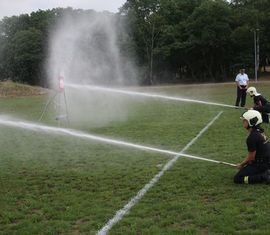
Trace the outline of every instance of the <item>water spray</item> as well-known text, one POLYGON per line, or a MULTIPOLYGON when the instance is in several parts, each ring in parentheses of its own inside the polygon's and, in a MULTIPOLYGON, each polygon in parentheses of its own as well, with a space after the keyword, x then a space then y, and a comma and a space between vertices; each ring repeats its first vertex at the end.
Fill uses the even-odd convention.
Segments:
POLYGON ((54 127, 42 125, 37 124, 28 122, 18 121, 10 121, 3 119, 0 118, 0 125, 18 128, 26 129, 36 131, 50 132, 51 133, 63 135, 72 136, 84 139, 89 139, 93 141, 107 143, 107 144, 123 146, 146 151, 150 151, 162 154, 164 154, 172 156, 180 156, 193 159, 206 161, 235 167, 236 165, 231 163, 220 161, 210 159, 206 158, 172 151, 146 146, 141 145, 114 139, 106 138, 75 130, 63 128, 54 127))
POLYGON ((71 88, 78 89, 84 89, 96 91, 101 91, 115 93, 134 96, 139 96, 153 98, 170 100, 177 101, 190 102, 208 105, 212 105, 217 106, 232 108, 239 108, 241 107, 230 105, 213 102, 209 102, 198 100, 179 97, 168 96, 152 93, 137 92, 133 91, 129 91, 121 89, 110 88, 106 87, 90 85, 81 85, 69 83, 67 83, 66 86, 71 88))
POLYGON ((66 94, 65 92, 64 77, 62 73, 60 73, 57 80, 58 80, 58 85, 54 92, 55 92, 53 96, 49 97, 49 98, 45 105, 43 109, 40 118, 37 120, 40 121, 43 119, 45 113, 48 109, 49 106, 53 101, 57 107, 56 114, 56 118, 54 118, 58 121, 58 125, 60 124, 60 120, 66 120, 68 125, 69 123, 68 111, 66 94), (60 103, 64 103, 64 108, 62 108, 62 104, 60 103))

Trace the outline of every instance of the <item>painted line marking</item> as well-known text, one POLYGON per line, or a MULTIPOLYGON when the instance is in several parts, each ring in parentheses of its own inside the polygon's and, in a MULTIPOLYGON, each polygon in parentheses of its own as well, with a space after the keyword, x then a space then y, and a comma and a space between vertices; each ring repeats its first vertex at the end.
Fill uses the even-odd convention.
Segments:
POLYGON ((219 112, 217 116, 211 121, 199 132, 197 136, 192 139, 180 152, 179 154, 178 154, 169 161, 166 164, 159 173, 156 174, 134 197, 121 209, 116 212, 113 218, 110 219, 97 233, 97 235, 106 235, 113 226, 117 223, 130 211, 132 207, 136 205, 139 201, 148 191, 151 188, 157 183, 166 171, 170 169, 181 156, 180 154, 185 152, 191 145, 195 143, 202 134, 209 129, 209 128, 220 116, 223 112, 219 112))

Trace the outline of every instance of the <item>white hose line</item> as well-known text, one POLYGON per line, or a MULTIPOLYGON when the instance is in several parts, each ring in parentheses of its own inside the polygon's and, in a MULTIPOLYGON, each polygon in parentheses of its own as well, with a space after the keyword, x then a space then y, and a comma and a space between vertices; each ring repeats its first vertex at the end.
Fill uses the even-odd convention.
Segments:
POLYGON ((168 96, 150 93, 139 92, 123 90, 121 89, 110 88, 98 86, 86 85, 80 85, 69 83, 68 84, 67 82, 66 87, 68 87, 76 89, 84 89, 98 91, 104 91, 113 93, 117 93, 122 94, 134 96, 141 96, 146 97, 163 99, 176 101, 189 102, 197 103, 201 104, 219 106, 223 107, 236 108, 243 108, 241 107, 230 105, 213 102, 209 102, 191 99, 184 98, 178 97, 168 96))
POLYGON ((34 131, 42 131, 46 133, 57 134, 63 135, 72 136, 84 139, 89 139, 93 141, 101 142, 113 145, 117 145, 122 146, 138 149, 146 151, 150 151, 159 153, 173 156, 178 155, 189 158, 193 158, 194 159, 207 161, 217 163, 221 163, 218 161, 206 158, 194 156, 182 153, 175 152, 173 151, 156 148, 132 143, 114 139, 106 138, 90 134, 75 130, 63 128, 49 126, 32 123, 28 122, 18 121, 11 121, 5 120, 0 117, 0 125, 8 126, 13 127, 31 130, 34 131))

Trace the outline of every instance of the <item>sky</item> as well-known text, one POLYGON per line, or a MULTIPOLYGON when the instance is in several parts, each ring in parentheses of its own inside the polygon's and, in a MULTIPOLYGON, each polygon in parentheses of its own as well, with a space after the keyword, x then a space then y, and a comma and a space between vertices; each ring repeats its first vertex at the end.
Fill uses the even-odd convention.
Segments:
POLYGON ((125 0, 0 0, 0 20, 5 16, 9 17, 13 15, 18 15, 27 13, 28 14, 34 11, 38 11, 39 9, 44 10, 50 9, 58 7, 71 7, 75 9, 92 9, 99 12, 104 11, 117 12, 120 7, 127 1, 125 0))

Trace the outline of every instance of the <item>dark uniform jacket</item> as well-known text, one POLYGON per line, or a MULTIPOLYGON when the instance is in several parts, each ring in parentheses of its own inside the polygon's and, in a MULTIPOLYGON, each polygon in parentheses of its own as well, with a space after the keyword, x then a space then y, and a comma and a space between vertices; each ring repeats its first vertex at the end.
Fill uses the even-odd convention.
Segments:
POLYGON ((262 106, 264 106, 269 102, 261 95, 257 96, 254 96, 253 101, 254 99, 254 104, 256 105, 260 105, 259 101, 261 101, 262 106))
POLYGON ((258 128, 254 128, 251 132, 246 141, 247 147, 249 152, 253 152, 256 151, 255 159, 254 163, 270 164, 270 143, 268 138, 264 133, 262 129, 258 128))

